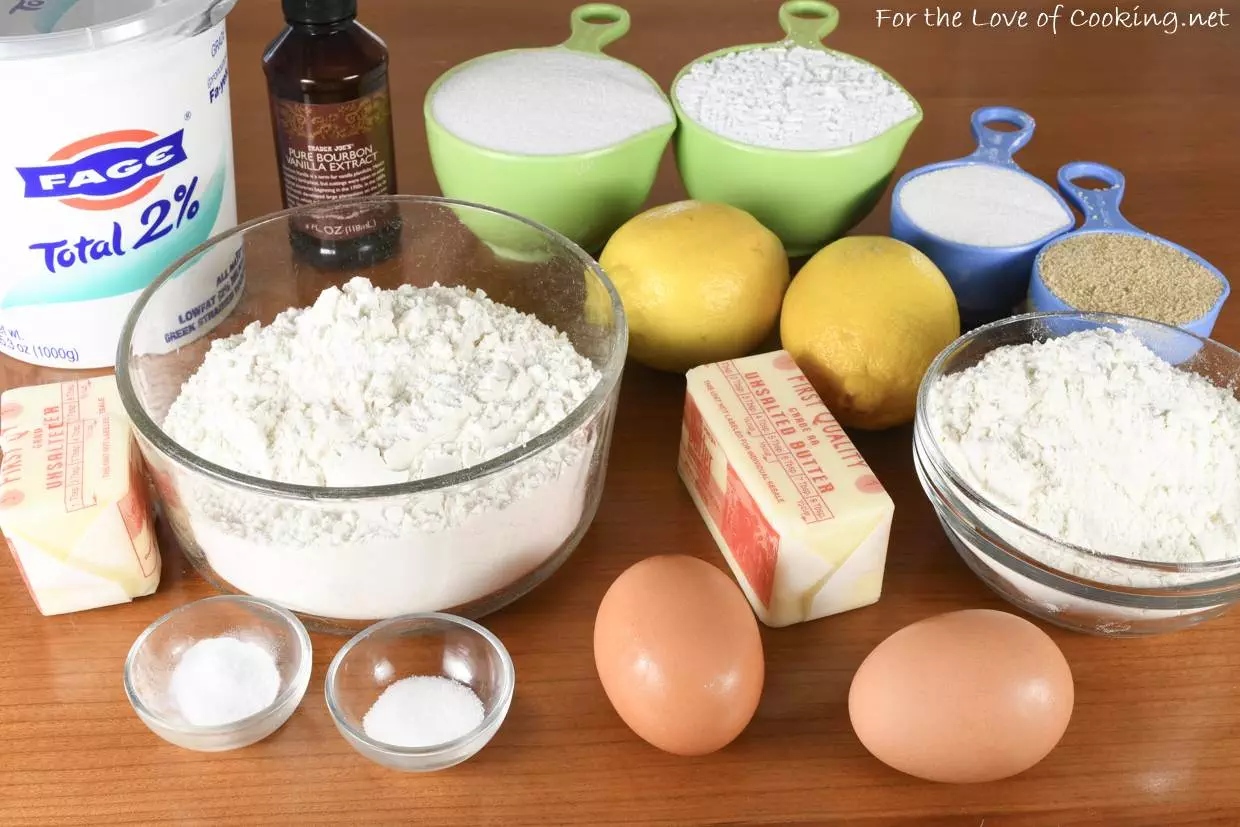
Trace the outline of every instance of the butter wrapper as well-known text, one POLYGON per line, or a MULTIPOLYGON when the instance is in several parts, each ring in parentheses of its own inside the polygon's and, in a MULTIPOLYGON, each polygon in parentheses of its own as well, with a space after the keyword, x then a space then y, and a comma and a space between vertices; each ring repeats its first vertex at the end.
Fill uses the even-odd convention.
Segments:
POLYGON ((707 365, 689 371, 678 467, 684 483, 759 619, 768 626, 786 626, 872 604, 880 598, 894 504, 873 472, 787 351, 776 352, 707 365))
POLYGON ((0 529, 40 613, 50 616, 117 604, 154 593, 159 584, 161 564, 142 461, 112 376, 9 390, 0 395, 0 529))

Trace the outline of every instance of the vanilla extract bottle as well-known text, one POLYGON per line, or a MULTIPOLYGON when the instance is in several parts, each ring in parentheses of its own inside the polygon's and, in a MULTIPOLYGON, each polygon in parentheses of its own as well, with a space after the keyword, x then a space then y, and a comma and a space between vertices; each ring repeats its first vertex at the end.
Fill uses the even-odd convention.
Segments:
POLYGON ((291 242, 297 255, 317 266, 334 269, 370 265, 390 257, 398 247, 401 226, 395 206, 330 206, 333 202, 395 194, 397 183, 388 78, 389 54, 384 42, 357 21, 357 0, 281 0, 286 27, 270 44, 263 59, 269 94, 283 204, 287 208, 316 204, 329 205, 291 223, 291 242))

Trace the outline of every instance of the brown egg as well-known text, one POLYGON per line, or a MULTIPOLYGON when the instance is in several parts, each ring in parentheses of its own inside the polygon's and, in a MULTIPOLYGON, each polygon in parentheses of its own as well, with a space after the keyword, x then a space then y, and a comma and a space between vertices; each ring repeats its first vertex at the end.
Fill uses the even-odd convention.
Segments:
POLYGON ((764 681, 764 658, 758 625, 742 592, 726 573, 708 563, 690 556, 652 556, 632 566, 613 582, 599 607, 594 630, 595 663, 605 692, 619 715, 636 734, 660 749, 677 755, 703 755, 723 748, 745 729, 757 708, 764 681))
POLYGON ((1033 623, 1011 614, 986 609, 947 613, 917 622, 891 635, 872 651, 855 674, 849 694, 849 713, 857 737, 876 758, 901 772, 934 782, 967 783, 998 780, 1023 772, 1038 763, 1058 744, 1068 725, 1074 702, 1074 684, 1069 666, 1056 644, 1033 623))

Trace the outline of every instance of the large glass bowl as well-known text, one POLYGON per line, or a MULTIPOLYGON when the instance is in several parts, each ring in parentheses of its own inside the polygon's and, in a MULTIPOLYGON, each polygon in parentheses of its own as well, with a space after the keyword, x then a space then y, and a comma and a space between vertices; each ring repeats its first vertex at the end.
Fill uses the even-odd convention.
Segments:
POLYGON ((976 329, 947 348, 930 367, 920 388, 914 431, 914 465, 920 481, 951 543, 974 573, 1001 596, 1028 613, 1065 628, 1097 635, 1123 637, 1172 632, 1223 614, 1240 596, 1240 547, 1234 559, 1208 563, 1145 562, 1107 554, 1107 549, 1087 549, 1063 543, 1014 517, 972 487, 949 461, 935 440, 927 412, 928 398, 939 379, 977 364, 987 353, 1004 346, 1038 342, 1080 331, 1101 328, 1131 332, 1163 359, 1234 393, 1240 390, 1240 352, 1174 327, 1135 318, 1101 314, 1071 312, 1021 315, 976 329))
POLYGON ((253 221, 208 241, 156 280, 138 299, 119 342, 117 383, 170 525, 186 556, 217 589, 264 598, 298 613, 312 628, 347 633, 400 614, 440 611, 478 618, 519 598, 551 575, 570 555, 590 525, 600 500, 627 343, 627 328, 618 295, 595 261, 565 237, 514 215, 476 205, 435 198, 401 196, 287 211, 253 221), (160 428, 169 407, 213 341, 236 334, 253 322, 268 323, 283 310, 311 305, 322 290, 363 275, 380 287, 446 285, 484 290, 491 299, 535 316, 565 333, 579 352, 592 361, 603 377, 585 401, 551 430, 508 453, 457 472, 406 483, 358 488, 307 487, 252 477, 209 462, 176 443, 160 428), (378 227, 360 246, 357 266, 334 267, 322 261, 340 261, 340 247, 319 259, 302 229, 309 226, 343 226, 378 227))

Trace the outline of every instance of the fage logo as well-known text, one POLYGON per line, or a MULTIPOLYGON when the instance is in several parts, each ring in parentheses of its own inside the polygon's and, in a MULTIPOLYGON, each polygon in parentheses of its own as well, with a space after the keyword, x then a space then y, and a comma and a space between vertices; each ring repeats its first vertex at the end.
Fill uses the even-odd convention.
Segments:
POLYGON ((188 159, 183 144, 184 130, 163 137, 147 130, 121 130, 96 135, 71 143, 51 155, 47 163, 36 166, 16 168, 25 183, 24 197, 29 198, 51 198, 75 209, 101 211, 117 209, 139 201, 156 188, 165 172, 188 159))

